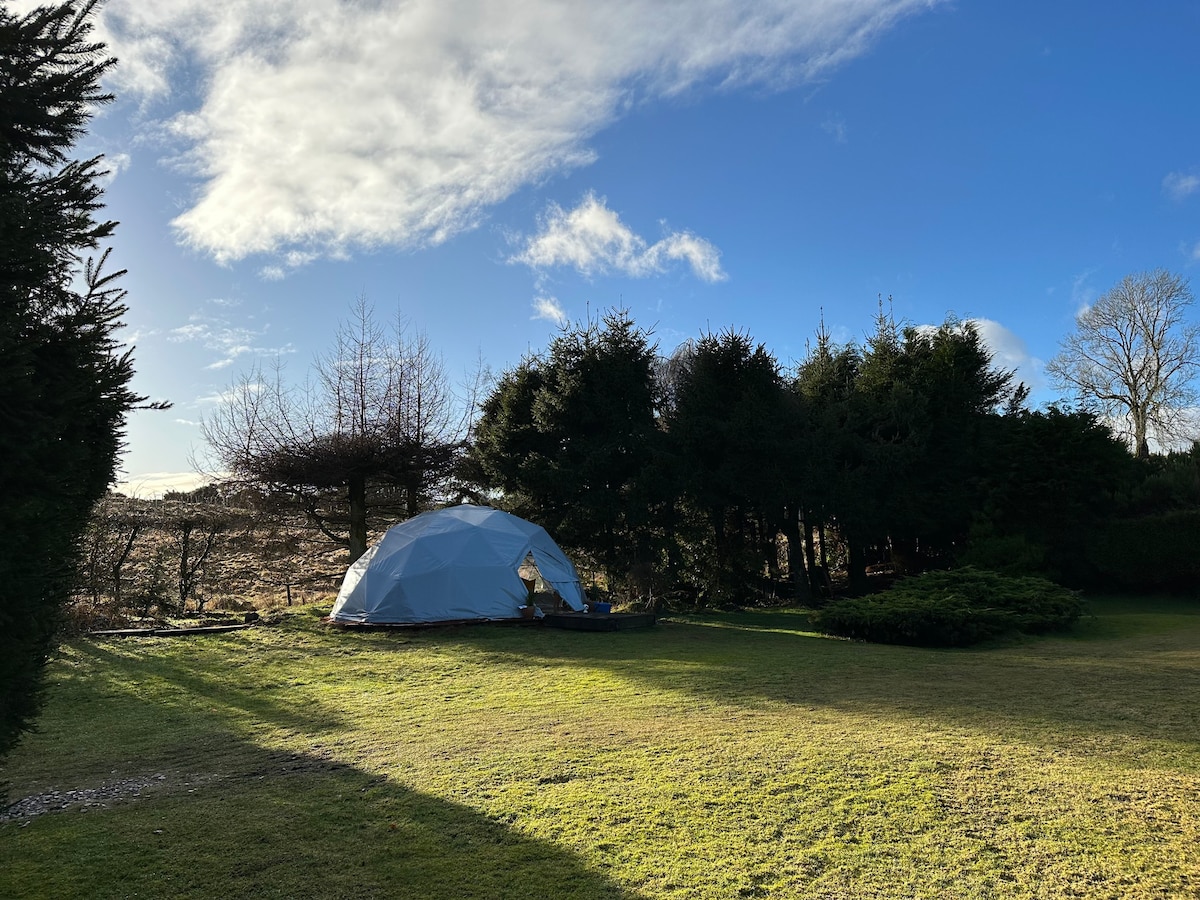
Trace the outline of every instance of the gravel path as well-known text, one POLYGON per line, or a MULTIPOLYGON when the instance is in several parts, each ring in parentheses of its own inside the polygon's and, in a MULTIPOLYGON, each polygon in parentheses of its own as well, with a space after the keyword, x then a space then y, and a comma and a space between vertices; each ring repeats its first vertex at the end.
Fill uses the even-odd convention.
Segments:
POLYGON ((33 818, 46 813, 75 807, 92 808, 106 808, 114 801, 132 799, 141 795, 144 791, 162 786, 168 777, 164 774, 155 774, 134 777, 104 784, 95 788, 49 792, 23 798, 0 810, 0 823, 13 822, 24 824, 33 818))

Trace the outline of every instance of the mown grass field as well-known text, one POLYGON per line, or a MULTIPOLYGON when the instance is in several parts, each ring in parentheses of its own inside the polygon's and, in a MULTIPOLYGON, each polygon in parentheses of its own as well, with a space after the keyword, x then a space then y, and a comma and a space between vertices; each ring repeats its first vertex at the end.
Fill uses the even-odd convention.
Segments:
POLYGON ((193 638, 77 640, 64 647, 52 670, 52 690, 40 733, 27 738, 3 769, 11 799, 142 778, 149 784, 134 798, 0 823, 0 897, 90 897, 737 898, 1194 897, 1200 887, 1200 603, 1097 600, 1075 633, 958 652, 857 644, 812 635, 801 611, 684 616, 647 631, 595 634, 516 627, 469 627, 409 633, 347 633, 322 629, 314 609, 290 615, 278 626, 193 638))

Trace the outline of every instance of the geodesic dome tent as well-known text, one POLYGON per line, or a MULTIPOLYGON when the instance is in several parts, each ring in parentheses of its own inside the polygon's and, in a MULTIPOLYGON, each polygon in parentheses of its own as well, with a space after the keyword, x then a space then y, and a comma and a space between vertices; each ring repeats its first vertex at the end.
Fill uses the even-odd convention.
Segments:
POLYGON ((518 617, 529 593, 517 570, 531 556, 543 580, 553 587, 571 609, 583 610, 583 590, 575 568, 542 527, 500 510, 465 504, 421 514, 392 528, 348 569, 330 617, 335 622, 365 624, 420 624, 451 621, 509 619, 518 617))

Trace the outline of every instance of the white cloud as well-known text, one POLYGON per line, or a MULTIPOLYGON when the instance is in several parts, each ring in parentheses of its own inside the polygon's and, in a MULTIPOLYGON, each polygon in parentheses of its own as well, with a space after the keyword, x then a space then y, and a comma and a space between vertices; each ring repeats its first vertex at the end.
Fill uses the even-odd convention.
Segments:
MULTIPOLYGON (((252 255, 300 253, 286 263, 386 244, 410 247, 437 243, 478 223, 488 208, 523 187, 593 160, 589 139, 633 106, 693 90, 758 85, 773 90, 820 78, 865 50, 902 17, 931 8, 944 0, 629 0, 617 3, 570 3, 557 0, 384 0, 356 2, 245 0, 111 0, 102 7, 99 34, 122 61, 115 75, 117 90, 158 103, 187 104, 168 123, 186 164, 200 181, 193 202, 174 222, 182 241, 224 262, 252 255)), ((269 279, 285 271, 276 265, 262 272, 269 279)))
POLYGON ((101 164, 105 174, 97 179, 97 184, 102 188, 107 189, 117 178, 120 174, 128 169, 132 162, 132 158, 128 153, 121 152, 110 154, 106 154, 101 164))
POLYGON ((607 207, 605 199, 588 193, 576 208, 568 212, 552 203, 541 218, 539 233, 527 241, 523 250, 512 257, 509 262, 520 262, 538 270, 562 266, 573 268, 585 275, 601 274, 615 271, 631 277, 643 277, 663 272, 668 261, 686 261, 697 277, 710 282, 724 280, 726 276, 719 264, 720 253, 711 243, 689 232, 673 232, 654 244, 650 244, 626 226, 615 212, 607 207))
POLYGON ((268 328, 252 329, 230 325, 227 321, 193 314, 191 323, 169 330, 167 340, 176 343, 199 342, 204 348, 219 353, 220 357, 205 367, 211 371, 227 368, 243 355, 252 354, 259 356, 277 356, 294 352, 294 348, 290 343, 280 347, 261 346, 257 342, 266 332, 268 328))
POLYGON ((1031 355, 1024 340, 1000 323, 985 318, 975 318, 967 320, 975 325, 984 344, 992 354, 994 367, 1006 370, 1016 370, 1016 380, 1022 382, 1033 391, 1038 391, 1045 387, 1046 381, 1043 370, 1044 364, 1042 360, 1031 355))
POLYGON ((1176 200, 1182 200, 1200 189, 1200 175, 1173 172, 1165 176, 1162 184, 1164 192, 1176 200))
POLYGON ((1195 263, 1200 262, 1200 242, 1197 242, 1187 253, 1190 262, 1195 263))
MULTIPOLYGON (((969 318, 964 322, 975 327, 984 346, 991 355, 991 366, 996 369, 1015 372, 1015 381, 1025 384, 1031 391, 1035 392, 1045 387, 1044 361, 1031 355, 1024 340, 1005 326, 993 320, 982 318, 969 318)), ((936 334, 939 326, 931 325, 917 325, 916 330, 928 335, 936 334)))
POLYGON ((136 497, 142 499, 158 499, 170 491, 190 491, 209 483, 213 480, 212 476, 189 472, 157 472, 130 476, 117 482, 115 486, 116 491, 130 497, 136 497))
POLYGON ((855 340, 855 334, 853 330, 847 326, 841 325, 835 325, 830 330, 830 335, 835 345, 840 346, 846 346, 855 340))
POLYGON ((540 296, 535 298, 533 302, 534 314, 531 318, 535 320, 547 320, 559 325, 565 324, 568 320, 567 314, 557 299, 551 296, 540 296))

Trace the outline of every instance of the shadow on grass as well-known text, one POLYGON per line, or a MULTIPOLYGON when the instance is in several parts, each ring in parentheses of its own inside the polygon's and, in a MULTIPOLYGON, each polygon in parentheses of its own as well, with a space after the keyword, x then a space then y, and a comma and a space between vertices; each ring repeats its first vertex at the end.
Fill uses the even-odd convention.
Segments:
POLYGON ((562 847, 521 833, 466 806, 422 794, 347 765, 303 754, 274 753, 241 743, 224 754, 225 770, 172 778, 139 797, 116 802, 108 808, 68 809, 0 826, 0 897, 81 897, 405 897, 451 900, 462 898, 611 898, 636 897, 562 847))
POLYGON ((182 654, 169 655, 161 653, 141 654, 132 651, 131 645, 81 641, 74 644, 76 651, 95 665, 95 671, 107 672, 123 690, 144 683, 156 683, 155 696, 159 708, 172 695, 181 703, 198 704, 228 720, 232 718, 268 724, 296 731, 337 728, 342 724, 338 714, 332 707, 312 701, 297 706, 287 684, 270 680, 262 663, 255 664, 252 674, 239 673, 231 661, 240 652, 250 652, 235 647, 203 646, 195 661, 182 654), (218 653, 227 654, 223 664, 213 662, 218 653), (175 689, 163 692, 163 685, 175 689))
POLYGON ((1193 748, 1200 742, 1200 717, 1193 699, 1200 694, 1200 619, 1193 608, 1131 608, 1104 603, 1071 634, 1020 639, 967 650, 935 650, 850 642, 807 633, 808 619, 801 611, 719 614, 683 617, 644 632, 587 633, 544 631, 522 635, 478 628, 443 635, 446 642, 459 642, 500 662, 549 664, 570 669, 607 671, 620 680, 643 682, 661 691, 687 695, 712 702, 749 706, 781 703, 903 717, 958 726, 1002 730, 1016 737, 1060 744, 1067 750, 1079 736, 1105 740, 1123 737, 1164 741, 1193 748))
POLYGON ((247 735, 267 729, 278 733, 313 735, 336 730, 342 722, 337 711, 308 697, 303 703, 285 686, 271 687, 254 668, 238 673, 234 660, 249 649, 204 638, 198 643, 144 652, 146 645, 132 641, 76 641, 62 651, 63 659, 53 669, 53 679, 70 684, 71 709, 59 717, 49 708, 39 722, 40 738, 52 742, 54 753, 22 762, 33 778, 52 774, 58 756, 73 755, 72 770, 83 785, 102 779, 113 771, 207 772, 238 751, 239 743, 247 735))

